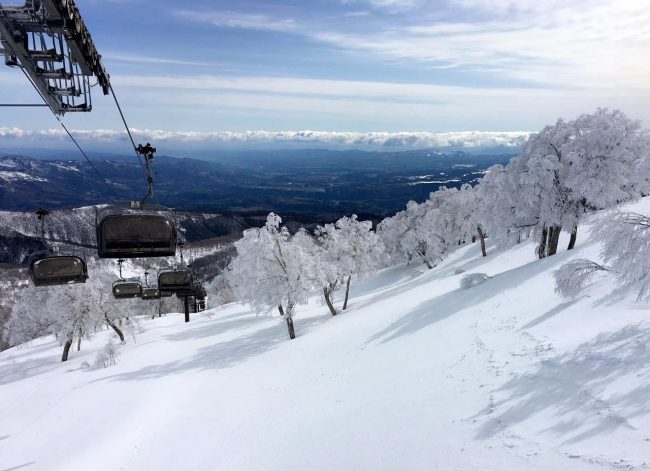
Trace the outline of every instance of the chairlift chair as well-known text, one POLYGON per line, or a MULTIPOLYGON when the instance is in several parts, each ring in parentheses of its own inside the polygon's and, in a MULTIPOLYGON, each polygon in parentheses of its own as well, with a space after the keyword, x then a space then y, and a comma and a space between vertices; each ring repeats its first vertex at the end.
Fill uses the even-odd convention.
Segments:
POLYGON ((192 272, 187 269, 172 269, 170 270, 165 270, 160 272, 158 276, 158 287, 161 292, 177 293, 183 291, 192 291, 194 283, 192 272))
POLYGON ((56 246, 50 246, 45 239, 45 218, 50 214, 48 210, 40 209, 36 212, 40 225, 40 237, 42 242, 48 249, 30 254, 28 258, 29 272, 31 278, 35 286, 46 286, 61 285, 77 283, 85 283, 88 277, 87 265, 82 253, 76 250, 68 248, 63 248, 56 246))
POLYGON ((161 297, 161 293, 158 288, 148 287, 147 288, 143 288, 142 291, 141 298, 144 300, 151 300, 160 299, 161 297))
POLYGON ((99 258, 125 258, 173 256, 176 252, 176 227, 169 209, 158 205, 142 204, 138 202, 129 206, 111 206, 98 212, 97 237, 98 254, 99 258))
POLYGON ((116 205, 105 208, 98 212, 96 225, 98 253, 99 258, 129 258, 173 256, 176 252, 177 231, 172 211, 168 208, 145 202, 151 201, 154 195, 153 188, 154 174, 152 170, 152 165, 156 149, 148 143, 144 146, 140 145, 135 150, 138 155, 143 157, 146 165, 147 177, 147 195, 140 201, 131 201, 130 205, 116 205))
POLYGON ((112 287, 112 291, 115 299, 128 299, 141 298, 143 291, 141 283, 137 280, 119 280, 114 282, 112 287))
POLYGON ((79 283, 85 283, 88 277, 87 265, 81 255, 63 254, 58 254, 53 251, 49 250, 31 254, 29 262, 29 274, 35 286, 46 286, 61 285, 79 283))

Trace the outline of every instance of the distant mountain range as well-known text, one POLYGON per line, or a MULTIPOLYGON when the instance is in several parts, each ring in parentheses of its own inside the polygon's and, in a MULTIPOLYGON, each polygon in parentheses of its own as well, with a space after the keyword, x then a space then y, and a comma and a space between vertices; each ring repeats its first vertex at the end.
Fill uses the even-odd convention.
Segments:
MULTIPOLYGON (((459 186, 464 183, 474 183, 492 164, 508 162, 510 155, 480 156, 459 152, 445 153, 434 151, 385 152, 302 150, 298 151, 239 151, 206 156, 206 160, 160 156, 155 163, 156 194, 161 204, 174 208, 183 236, 191 243, 210 246, 229 243, 247 228, 262 225, 269 211, 278 212, 293 231, 303 226, 309 229, 353 213, 377 223, 384 217, 404 208, 408 200, 422 200, 441 186, 459 186)), ((37 218, 32 212, 40 207, 54 210, 46 223, 46 239, 74 245, 92 255, 95 242, 95 205, 143 198, 146 185, 145 174, 135 156, 110 156, 94 160, 94 168, 85 161, 60 159, 37 159, 21 155, 0 156, 0 263, 14 264, 23 262, 27 254, 44 248, 37 231, 37 218)), ((215 266, 224 265, 221 254, 202 259, 206 278, 214 276, 215 266), (222 261, 215 265, 214 257, 222 261)))
MULTIPOLYGON (((508 162, 512 155, 472 155, 462 152, 444 153, 433 150, 384 152, 305 150, 284 151, 233 151, 205 156, 205 160, 185 158, 159 157, 154 164, 156 198, 164 205, 190 211, 253 215, 260 215, 273 211, 313 220, 329 220, 351 212, 376 218, 392 214, 402 209, 409 199, 422 200, 441 186, 458 186, 476 181, 491 164, 508 162)), ((46 160, 20 155, 0 156, 0 210, 32 210, 42 207, 50 209, 75 207, 143 198, 146 191, 145 173, 134 156, 105 156, 100 160, 94 160, 94 168, 83 160, 46 160)))

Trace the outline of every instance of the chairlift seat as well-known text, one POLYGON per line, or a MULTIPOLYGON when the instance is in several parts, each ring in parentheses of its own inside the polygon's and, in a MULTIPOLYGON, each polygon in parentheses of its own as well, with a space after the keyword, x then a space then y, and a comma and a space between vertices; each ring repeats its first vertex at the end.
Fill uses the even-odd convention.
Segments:
POLYGON ((97 226, 97 235, 98 257, 103 258, 128 258, 174 256, 176 251, 176 228, 174 222, 166 215, 138 211, 127 211, 117 214, 109 214, 101 218, 97 226))
POLYGON ((138 281, 123 281, 121 280, 114 283, 112 288, 113 294, 115 299, 131 299, 138 298, 142 297, 142 292, 143 292, 141 283, 138 281))
POLYGON ((161 297, 161 293, 158 288, 143 288, 141 298, 144 300, 151 300, 160 299, 161 297))
POLYGON ((158 289, 165 292, 176 293, 183 291, 189 291, 193 289, 193 276, 190 270, 183 269, 177 269, 173 270, 169 270, 160 272, 158 278, 158 289))
POLYGON ((88 277, 86 262, 80 256, 72 255, 40 255, 36 254, 30 263, 29 272, 35 286, 48 286, 69 284, 76 283, 85 283, 88 277))

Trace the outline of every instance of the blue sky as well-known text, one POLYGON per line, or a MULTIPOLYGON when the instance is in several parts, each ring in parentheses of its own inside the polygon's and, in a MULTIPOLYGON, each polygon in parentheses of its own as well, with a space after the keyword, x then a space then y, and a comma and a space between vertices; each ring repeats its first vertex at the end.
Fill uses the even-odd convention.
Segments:
MULTIPOLYGON (((438 0, 367 0, 257 1, 77 0, 78 5, 88 25, 132 127, 139 129, 143 136, 178 142, 217 143, 226 140, 224 132, 236 132, 239 141, 259 138, 259 133, 240 134, 246 131, 274 132, 312 130, 326 132, 348 133, 393 132, 535 131, 560 117, 571 118, 599 107, 620 108, 631 116, 650 123, 650 10, 642 0, 438 0)), ((2 110, 0 117, 0 141, 59 139, 54 119, 43 109, 2 110)), ((96 93, 93 113, 65 116, 66 123, 90 142, 119 140, 120 120, 110 100, 96 93)), ((3 67, 0 71, 0 101, 35 101, 37 97, 18 71, 3 67)))

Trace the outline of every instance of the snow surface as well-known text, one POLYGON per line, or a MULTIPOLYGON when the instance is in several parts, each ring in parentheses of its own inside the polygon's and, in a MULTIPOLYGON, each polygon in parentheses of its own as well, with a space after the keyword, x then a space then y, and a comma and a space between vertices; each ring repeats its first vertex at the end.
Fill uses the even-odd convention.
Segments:
MULTIPOLYGON (((189 325, 177 314, 141 322, 146 330, 120 347, 116 366, 88 367, 110 337, 108 330, 83 343, 81 352, 73 350, 68 363, 59 363, 61 346, 51 337, 0 353, 0 470, 60 470, 629 470, 650 468, 650 326, 647 305, 634 303, 634 293, 621 292, 608 275, 600 276, 581 298, 569 302, 554 295, 552 271, 572 258, 598 259, 599 249, 582 226, 576 250, 538 261, 531 241, 499 254, 491 246, 484 260, 476 244, 458 249, 441 266, 429 271, 404 266, 385 270, 371 279, 352 285, 351 308, 333 318, 317 300, 296 310, 297 340, 290 341, 279 317, 257 316, 244 306, 234 304, 193 315, 189 325), (479 286, 460 290, 460 279, 468 273, 487 273, 491 278, 479 286)), ((649 214, 650 202, 647 198, 630 209, 649 214)))
POLYGON ((0 178, 8 182, 25 180, 23 181, 35 181, 44 182, 48 181, 47 179, 30 175, 24 172, 14 171, 0 171, 0 178))

